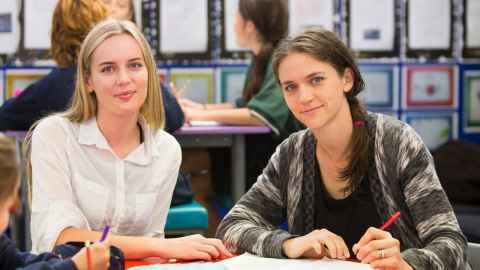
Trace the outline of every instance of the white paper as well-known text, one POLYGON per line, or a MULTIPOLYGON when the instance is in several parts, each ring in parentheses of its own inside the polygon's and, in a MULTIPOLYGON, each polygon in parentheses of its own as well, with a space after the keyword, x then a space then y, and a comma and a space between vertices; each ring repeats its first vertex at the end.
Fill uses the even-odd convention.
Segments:
POLYGON ((234 29, 234 27, 236 12, 238 9, 238 0, 224 0, 225 7, 224 12, 224 20, 225 42, 225 47, 227 51, 245 51, 248 49, 243 48, 238 45, 234 29))
POLYGON ((58 0, 25 0, 24 5, 25 10, 24 17, 24 44, 26 49, 49 49, 51 45, 50 39, 52 18, 55 7, 58 0))
POLYGON ((16 0, 2 0, 2 4, 0 6, 0 54, 13 54, 17 49, 19 43, 20 37, 20 27, 18 19, 19 11, 19 7, 16 0))
POLYGON ((359 96, 364 103, 368 106, 392 106, 393 104, 392 89, 391 89, 389 73, 385 72, 377 71, 371 71, 367 72, 362 72, 362 76, 365 82, 365 89, 361 92, 359 96))
POLYGON ((333 0, 289 0, 290 23, 289 21, 290 34, 295 34, 300 32, 304 30, 309 27, 316 26, 321 26, 326 29, 332 31, 334 24, 333 14, 334 16, 333 4, 333 0))
POLYGON ((448 49, 450 45, 451 33, 451 13, 450 0, 410 0, 408 3, 408 45, 410 49, 448 49))
POLYGON ((395 28, 394 21, 394 0, 352 0, 350 3, 350 37, 352 49, 364 51, 389 51, 393 50, 394 42, 394 32, 395 28))
POLYGON ((280 259, 264 258, 246 253, 239 256, 221 261, 217 263, 225 266, 230 270, 290 270, 294 269, 309 270, 371 270, 372 268, 366 264, 356 263, 347 261, 335 260, 325 258, 320 260, 292 259, 280 259))
POLYGON ((417 102, 438 102, 447 101, 451 99, 451 94, 450 90, 451 86, 451 79, 448 72, 434 71, 416 71, 412 73, 411 81, 412 85, 411 92, 411 101, 416 103, 417 102))
POLYGON ((134 8, 134 15, 135 21, 140 30, 141 28, 142 30, 142 0, 133 0, 134 8))
POLYGON ((207 0, 160 0, 160 49, 161 53, 198 53, 207 52, 208 44, 208 10, 207 0))
POLYGON ((480 1, 476 0, 466 0, 466 6, 465 11, 466 15, 466 47, 480 47, 480 32, 478 31, 480 28, 480 1))
POLYGON ((194 121, 190 121, 190 125, 193 126, 220 126, 221 124, 220 122, 214 121, 209 121, 205 120, 205 121, 196 120, 194 121))

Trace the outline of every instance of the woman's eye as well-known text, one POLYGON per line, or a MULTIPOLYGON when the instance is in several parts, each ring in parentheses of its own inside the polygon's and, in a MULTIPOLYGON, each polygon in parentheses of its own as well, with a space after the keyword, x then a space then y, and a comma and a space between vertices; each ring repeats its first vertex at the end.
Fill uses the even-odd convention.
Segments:
POLYGON ((325 78, 319 76, 317 77, 313 77, 311 81, 311 83, 315 85, 321 83, 324 79, 325 78))
POLYGON ((135 63, 131 63, 130 66, 131 67, 135 69, 138 69, 143 67, 143 63, 139 62, 133 62, 135 63))
POLYGON ((112 66, 104 66, 101 70, 102 73, 110 73, 114 71, 112 70, 114 70, 112 66))
POLYGON ((284 87, 284 89, 287 93, 288 92, 293 92, 291 91, 295 90, 295 86, 291 84, 287 85, 284 87))

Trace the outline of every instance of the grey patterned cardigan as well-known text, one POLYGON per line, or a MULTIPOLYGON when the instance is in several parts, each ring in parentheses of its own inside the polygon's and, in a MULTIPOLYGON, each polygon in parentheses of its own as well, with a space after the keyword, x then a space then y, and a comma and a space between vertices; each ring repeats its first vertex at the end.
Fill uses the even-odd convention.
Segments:
MULTIPOLYGON (((460 229, 450 204, 436 174, 432 157, 419 136, 410 126, 391 117, 370 113, 367 118, 366 128, 368 128, 374 153, 369 170, 370 187, 379 216, 385 220, 397 210, 401 211, 402 216, 389 230, 401 243, 402 257, 415 269, 446 269, 450 270, 471 268, 466 261, 466 239, 460 229)), ((279 146, 255 184, 238 202, 219 225, 217 233, 218 238, 223 239, 229 249, 235 252, 250 252, 261 256, 283 258, 282 243, 287 239, 300 235, 304 235, 314 230, 314 164, 315 138, 309 129, 294 133, 279 146), (287 219, 289 231, 280 230, 277 226, 287 219)))

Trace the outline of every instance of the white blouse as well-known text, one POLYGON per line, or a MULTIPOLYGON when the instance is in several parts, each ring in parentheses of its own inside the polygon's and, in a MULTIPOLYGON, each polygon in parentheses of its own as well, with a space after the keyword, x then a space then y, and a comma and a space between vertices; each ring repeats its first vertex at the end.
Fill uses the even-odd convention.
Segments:
POLYGON ((33 132, 31 149, 32 177, 32 210, 31 223, 32 249, 36 252, 51 251, 61 231, 68 227, 72 227, 97 231, 101 231, 105 225, 110 225, 112 233, 119 235, 130 235, 163 237, 167 213, 169 208, 181 161, 181 150, 177 141, 170 135, 162 130, 153 133, 144 119, 138 119, 143 132, 144 142, 123 159, 117 157, 111 149, 98 127, 95 117, 81 124, 71 122, 66 118, 56 115, 42 120, 33 132))

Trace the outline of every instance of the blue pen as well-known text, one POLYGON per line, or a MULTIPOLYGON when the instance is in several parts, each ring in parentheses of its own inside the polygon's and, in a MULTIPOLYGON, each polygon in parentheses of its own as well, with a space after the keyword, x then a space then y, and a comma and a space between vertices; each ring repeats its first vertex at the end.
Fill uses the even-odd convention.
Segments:
POLYGON ((103 229, 102 235, 100 241, 101 242, 102 242, 107 238, 110 228, 110 226, 109 225, 105 225, 105 227, 103 229))

